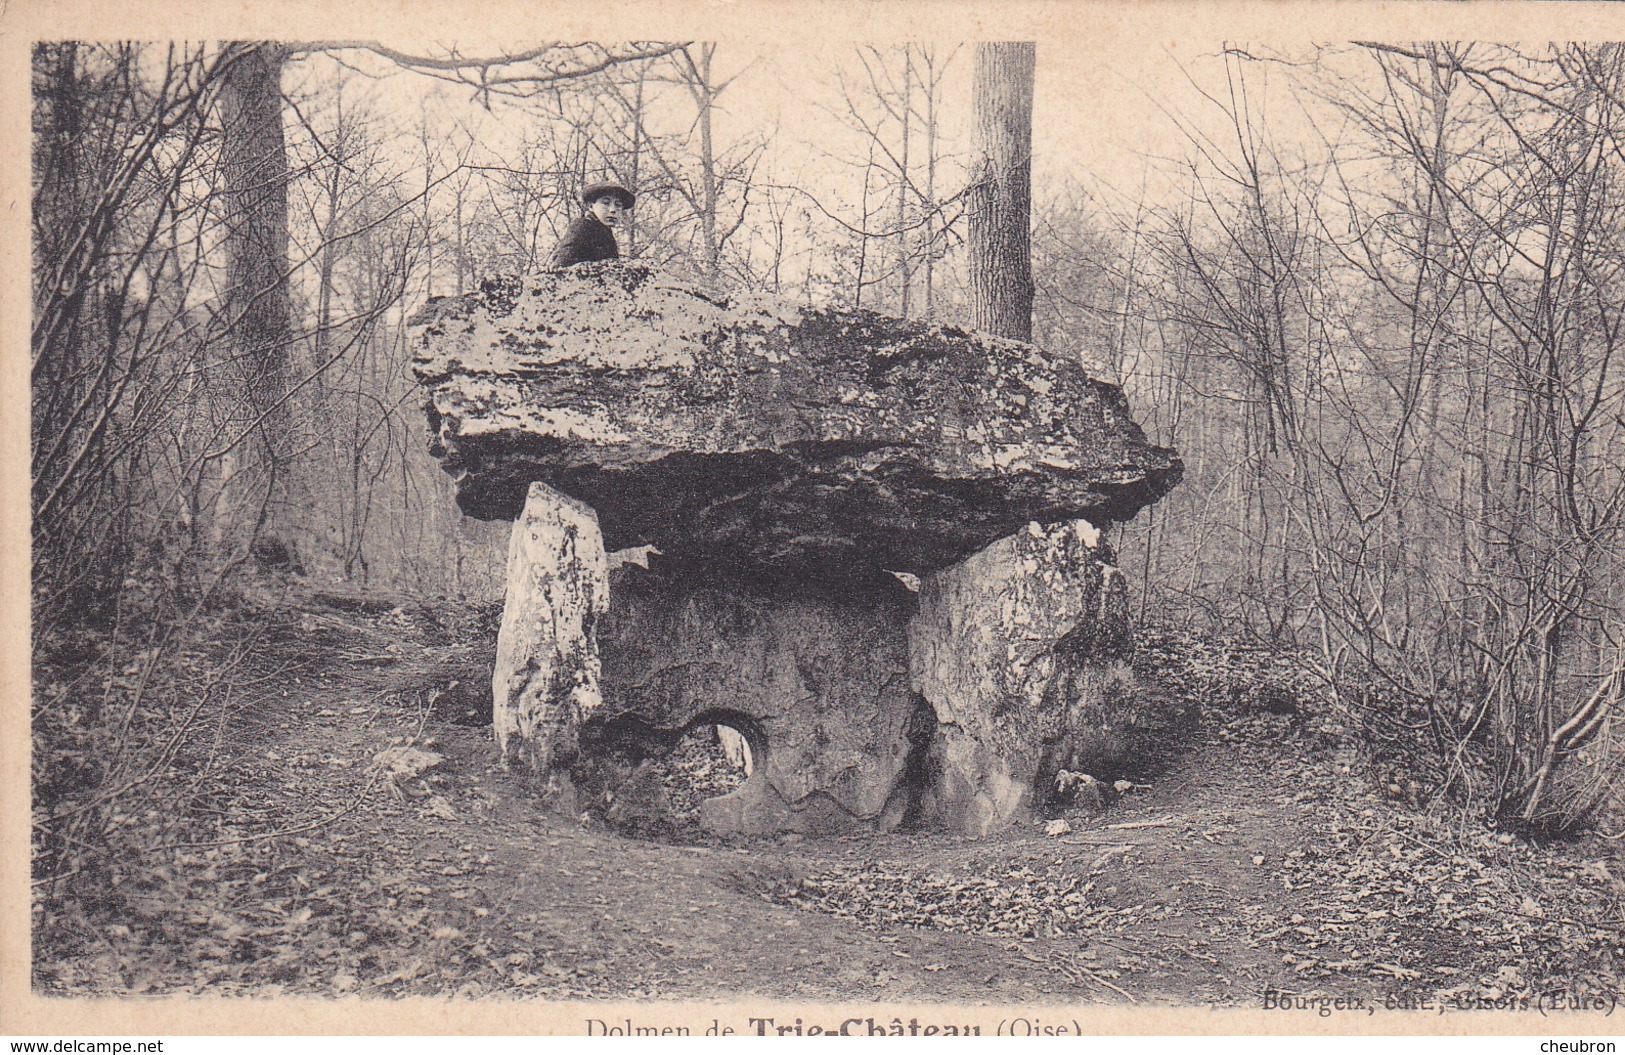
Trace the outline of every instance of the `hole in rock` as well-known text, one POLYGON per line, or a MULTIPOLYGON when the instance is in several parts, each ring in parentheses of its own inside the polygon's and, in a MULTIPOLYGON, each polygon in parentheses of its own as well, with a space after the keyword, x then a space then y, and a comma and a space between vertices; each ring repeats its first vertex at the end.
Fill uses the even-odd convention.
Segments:
POLYGON ((686 837, 699 832, 701 803, 737 790, 766 758, 767 743, 759 726, 746 716, 716 709, 695 716, 681 727, 661 728, 631 714, 600 722, 590 722, 582 728, 581 757, 573 772, 579 792, 585 793, 586 808, 599 812, 608 824, 625 834, 651 838, 686 837))
POLYGON ((732 792, 743 784, 754 768, 754 758, 748 738, 739 729, 724 723, 695 723, 687 728, 671 752, 655 763, 670 801, 674 821, 683 822, 697 821, 700 803, 732 792))

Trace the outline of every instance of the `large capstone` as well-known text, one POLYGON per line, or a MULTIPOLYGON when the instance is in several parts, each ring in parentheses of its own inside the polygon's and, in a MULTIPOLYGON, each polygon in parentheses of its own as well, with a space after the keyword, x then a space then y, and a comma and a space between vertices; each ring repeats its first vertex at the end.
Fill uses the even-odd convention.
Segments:
POLYGON ((531 482, 542 481, 594 507, 610 550, 649 544, 690 563, 717 562, 793 579, 871 577, 876 568, 922 574, 946 567, 1032 521, 1122 521, 1175 485, 1182 470, 1172 451, 1148 444, 1116 386, 1091 379, 1075 361, 1022 343, 869 313, 810 308, 765 295, 716 296, 637 265, 606 263, 488 284, 479 294, 433 300, 415 319, 417 375, 428 386, 436 452, 457 482, 458 502, 473 517, 507 519, 517 516, 531 482))

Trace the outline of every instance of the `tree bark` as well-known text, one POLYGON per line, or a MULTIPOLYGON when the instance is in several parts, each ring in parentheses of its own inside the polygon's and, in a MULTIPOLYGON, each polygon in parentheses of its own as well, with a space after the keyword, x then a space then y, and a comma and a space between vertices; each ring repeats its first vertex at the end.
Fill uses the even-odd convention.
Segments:
POLYGON ((719 189, 713 138, 713 112, 715 100, 720 91, 713 83, 711 75, 715 44, 705 44, 697 48, 698 59, 688 49, 684 51, 692 78, 689 87, 697 108, 697 119, 700 141, 700 197, 699 206, 703 256, 702 264, 706 278, 714 283, 720 277, 720 245, 717 233, 717 213, 719 189))
POLYGON ((907 226, 909 215, 907 204, 908 194, 912 185, 910 179, 910 135, 913 69, 911 44, 904 44, 905 64, 904 68, 902 98, 900 109, 901 142, 896 200, 897 254, 897 267, 900 283, 899 316, 906 319, 910 317, 911 260, 907 226))
POLYGON ((248 500, 241 479, 229 487, 227 515, 238 522, 225 526, 236 538, 252 540, 286 505, 287 468, 292 446, 290 410, 286 402, 292 335, 292 314, 287 281, 289 168, 282 119, 281 72, 288 53, 283 46, 264 42, 236 42, 221 94, 221 161, 227 219, 225 300, 230 350, 244 384, 246 421, 251 434, 244 448, 244 462, 231 470, 234 477, 251 468, 264 475, 248 500))
POLYGON ((974 85, 975 151, 968 197, 971 308, 973 327, 995 335, 1025 341, 1031 341, 1033 290, 1030 256, 1029 222, 1031 191, 1031 122, 1036 46, 1030 42, 990 42, 977 45, 974 85))

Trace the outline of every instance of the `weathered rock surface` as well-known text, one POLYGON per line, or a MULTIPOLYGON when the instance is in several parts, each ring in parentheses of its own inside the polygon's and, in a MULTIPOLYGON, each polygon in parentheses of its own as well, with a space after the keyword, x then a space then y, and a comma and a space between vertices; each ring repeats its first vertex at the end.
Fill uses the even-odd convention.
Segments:
POLYGON ((1082 517, 1101 523, 1129 518, 1178 482, 1182 467, 1171 451, 1148 444, 1117 387, 1089 378, 1074 361, 1020 343, 867 313, 813 309, 761 295, 715 298, 638 265, 606 262, 489 286, 479 294, 435 300, 415 320, 418 377, 432 389, 430 411, 437 452, 456 479, 462 509, 482 519, 515 517, 531 482, 540 480, 593 506, 611 550, 649 543, 690 563, 717 560, 786 578, 867 578, 880 568, 923 574, 945 567, 1034 520, 1052 522, 1082 517))
POLYGON ((577 769, 577 782, 584 790, 614 792, 621 781, 634 781, 641 758, 669 750, 686 729, 715 723, 731 727, 746 737, 753 763, 750 776, 737 791, 702 804, 701 822, 712 831, 751 834, 897 827, 914 795, 909 785, 910 737, 923 705, 909 688, 906 628, 914 597, 896 581, 864 590, 837 592, 812 586, 759 587, 736 581, 696 580, 658 560, 651 570, 626 565, 611 576, 610 608, 599 629, 604 691, 603 707, 582 727, 583 762, 577 769))
POLYGON ((607 563, 601 535, 593 509, 538 482, 529 487, 527 501, 515 523, 510 546, 507 592, 492 683, 494 731, 504 760, 544 783, 556 783, 550 790, 569 792, 568 782, 554 781, 576 757, 581 722, 602 707, 597 625, 608 605, 607 563))
POLYGON ((1091 379, 1072 362, 1018 343, 869 314, 811 310, 766 297, 718 299, 632 264, 587 265, 432 304, 418 319, 418 376, 431 388, 430 423, 465 510, 480 517, 516 517, 494 683, 494 723, 504 759, 538 779, 568 809, 592 803, 629 826, 656 828, 671 803, 654 760, 670 752, 688 730, 720 724, 744 736, 754 765, 741 787, 701 805, 702 823, 720 833, 893 829, 910 822, 979 836, 1034 815, 1060 775, 1101 771, 1147 718, 1126 663, 1129 631, 1122 578, 1090 523, 1128 518, 1179 480, 1173 452, 1148 445, 1116 388, 1091 379))
POLYGON ((1123 729, 1140 719, 1132 674, 1124 661, 1132 644, 1123 578, 1111 552, 1086 521, 1030 526, 921 581, 918 611, 909 626, 912 684, 931 706, 940 724, 930 766, 932 779, 919 806, 928 824, 979 836, 1034 814, 1059 770, 1097 771, 1111 761, 1123 729))

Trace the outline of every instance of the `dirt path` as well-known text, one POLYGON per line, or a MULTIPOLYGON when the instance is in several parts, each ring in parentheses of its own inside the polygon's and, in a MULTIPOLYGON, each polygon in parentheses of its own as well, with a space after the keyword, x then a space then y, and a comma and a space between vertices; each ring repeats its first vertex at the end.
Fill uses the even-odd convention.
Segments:
POLYGON ((789 1000, 1137 1003, 1258 1006, 1267 990, 1369 999, 1496 998, 1579 984, 1616 992, 1622 869, 1610 843, 1543 850, 1381 800, 1357 774, 1349 750, 1288 718, 1262 715, 1203 721, 1173 765, 1102 813, 1069 816, 1070 832, 1048 836, 1041 825, 978 842, 931 834, 717 841, 692 846, 639 840, 541 811, 516 778, 496 765, 489 730, 436 720, 427 694, 397 691, 422 642, 403 626, 404 648, 361 662, 316 658, 240 719, 226 750, 237 754, 199 796, 236 820, 221 845, 184 847, 169 864, 127 869, 121 884, 133 911, 114 926, 91 920, 40 956, 36 983, 50 991, 364 994, 695 999, 758 995, 789 1000))

